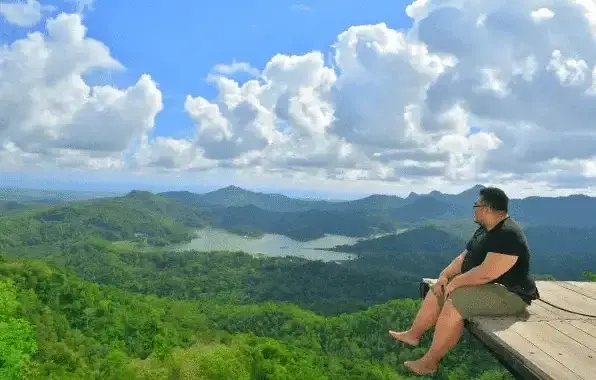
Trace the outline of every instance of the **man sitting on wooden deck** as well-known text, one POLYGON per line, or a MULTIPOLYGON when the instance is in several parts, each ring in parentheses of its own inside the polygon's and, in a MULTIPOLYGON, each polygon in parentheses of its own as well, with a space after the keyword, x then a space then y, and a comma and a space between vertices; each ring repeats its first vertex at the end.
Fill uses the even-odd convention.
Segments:
POLYGON ((484 188, 479 191, 479 196, 474 206, 474 221, 480 226, 467 244, 466 249, 445 268, 426 296, 409 330, 400 332, 389 331, 396 340, 412 345, 418 345, 420 338, 426 331, 435 325, 435 330, 432 344, 428 352, 418 360, 404 363, 409 370, 420 375, 433 374, 438 370, 439 362, 459 341, 464 327, 464 320, 476 316, 492 316, 515 315, 523 313, 531 301, 539 297, 535 282, 530 276, 530 254, 528 244, 524 234, 520 227, 508 214, 508 197, 500 188, 484 188))

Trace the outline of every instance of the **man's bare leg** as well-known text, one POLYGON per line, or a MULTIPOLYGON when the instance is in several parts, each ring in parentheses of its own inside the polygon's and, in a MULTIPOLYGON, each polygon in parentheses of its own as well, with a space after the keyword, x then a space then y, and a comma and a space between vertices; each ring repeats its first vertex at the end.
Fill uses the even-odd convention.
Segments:
POLYGON ((428 374, 432 374, 437 371, 439 363, 449 350, 453 348, 458 342, 461 337, 464 325, 464 319, 457 309, 453 305, 450 299, 448 300, 441 311, 436 325, 432 344, 428 352, 421 358, 415 361, 409 362, 403 364, 413 372, 420 375, 428 374))
POLYGON ((400 332, 396 332, 391 330, 389 332, 392 337, 400 341, 410 345, 417 346, 419 343, 420 339, 424 333, 437 323, 439 317, 440 309, 437 297, 435 295, 432 291, 429 291, 426 296, 409 330, 400 332))

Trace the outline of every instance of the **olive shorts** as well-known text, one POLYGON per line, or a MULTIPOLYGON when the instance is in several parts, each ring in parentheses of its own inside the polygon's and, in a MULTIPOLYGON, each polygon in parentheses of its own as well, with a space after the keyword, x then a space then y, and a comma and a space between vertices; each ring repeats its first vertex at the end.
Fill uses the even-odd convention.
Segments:
MULTIPOLYGON (((449 298, 455 307, 463 317, 467 319, 475 316, 504 316, 523 314, 528 305, 523 299, 516 294, 510 291, 504 285, 493 283, 480 285, 460 287, 453 291, 449 298)), ((441 308, 446 300, 444 293, 438 300, 441 308)))

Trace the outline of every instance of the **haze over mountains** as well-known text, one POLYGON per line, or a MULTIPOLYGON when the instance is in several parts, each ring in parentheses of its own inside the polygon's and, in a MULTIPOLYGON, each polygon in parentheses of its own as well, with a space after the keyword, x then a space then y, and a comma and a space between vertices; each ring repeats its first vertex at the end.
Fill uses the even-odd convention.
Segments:
MULTIPOLYGON (((260 213, 273 218, 280 213, 300 213, 302 217, 307 218, 311 215, 321 216, 326 215, 330 216, 351 214, 362 218, 373 217, 407 224, 437 220, 471 220, 473 203, 483 185, 477 185, 458 194, 447 194, 436 191, 432 191, 427 194, 412 193, 406 197, 374 194, 360 199, 344 201, 310 200, 293 198, 282 194, 255 192, 235 186, 229 186, 213 191, 199 194, 187 191, 170 191, 156 194, 186 205, 218 210, 229 209, 226 213, 251 213, 255 214, 255 220, 262 219, 256 217, 260 213)), ((596 198, 584 195, 572 195, 557 197, 545 197, 533 196, 522 199, 511 199, 510 204, 510 214, 526 226, 554 226, 580 228, 596 226, 596 220, 593 216, 596 211, 596 198)), ((26 205, 57 204, 63 202, 121 196, 125 194, 103 192, 79 191, 57 191, 5 188, 0 190, 0 211, 17 209, 26 205)), ((134 189, 127 195, 142 193, 151 193, 134 189)))
MULTIPOLYGON (((387 236, 366 240, 353 246, 336 247, 338 251, 356 253, 363 257, 373 255, 376 262, 382 261, 390 265, 400 261, 395 254, 402 253, 407 260, 401 259, 404 268, 415 268, 419 270, 434 257, 442 264, 448 262, 455 254, 463 249, 468 238, 477 226, 472 219, 472 206, 482 185, 477 185, 458 194, 445 194, 435 190, 425 194, 411 194, 407 197, 383 195, 373 195, 356 200, 339 202, 298 200, 283 195, 252 192, 233 186, 202 194, 186 192, 166 192, 159 195, 190 205, 226 209, 220 212, 225 215, 216 226, 241 230, 243 226, 252 226, 264 232, 284 234, 297 239, 316 238, 328 233, 353 236, 369 236, 373 234, 386 234, 387 236), (395 235, 395 230, 402 228, 410 229, 406 233, 395 235)), ((583 195, 572 195, 560 197, 541 197, 535 196, 510 200, 510 214, 523 225, 534 254, 533 263, 536 273, 557 273, 562 279, 580 279, 584 270, 596 267, 596 256, 593 252, 596 245, 596 198, 583 195)))
MULTIPOLYGON (((300 241, 316 239, 328 234, 367 238, 356 245, 337 247, 333 250, 358 254, 360 258, 402 267, 406 272, 430 260, 442 265, 463 249, 468 238, 477 226, 472 219, 472 206, 482 186, 478 185, 458 194, 446 194, 436 191, 425 194, 411 194, 407 197, 375 195, 348 201, 303 200, 282 195, 255 192, 232 186, 201 194, 184 191, 165 192, 156 194, 137 190, 115 197, 98 194, 98 199, 84 200, 90 194, 78 195, 80 201, 72 203, 54 199, 55 207, 40 211, 39 218, 46 221, 77 220, 75 224, 81 224, 100 231, 106 238, 130 239, 136 231, 159 236, 163 227, 153 227, 143 230, 137 221, 125 222, 130 226, 122 230, 122 221, 108 220, 105 212, 101 212, 102 207, 114 208, 114 202, 131 208, 132 212, 141 213, 156 223, 159 218, 167 218, 180 228, 220 228, 241 235, 260 236, 264 234, 281 234, 300 241), (398 254, 408 258, 399 265, 398 254), (408 231, 397 235, 398 230, 408 231)), ((533 252, 534 267, 537 273, 555 273, 562 279, 576 279, 582 277, 582 271, 596 267, 596 256, 592 253, 596 245, 596 198, 582 195, 560 197, 531 197, 511 200, 510 214, 524 226, 533 252)), ((22 207, 40 207, 29 192, 24 204, 15 192, 12 199, 5 194, 5 214, 18 213, 22 207)), ((174 236, 176 241, 188 240, 193 234, 178 232, 174 236)), ((153 240, 154 244, 166 244, 162 237, 153 240)), ((76 199, 77 195, 63 196, 61 198, 76 199)), ((40 196, 47 200, 47 194, 40 192, 40 196)))
MULTIPOLYGON (((279 194, 254 192, 234 186, 230 186, 206 193, 198 194, 185 191, 179 192, 163 192, 158 194, 184 203, 205 206, 239 207, 244 206, 255 206, 261 209, 274 212, 297 212, 313 210, 361 212, 382 211, 401 221, 408 222, 418 222, 426 220, 472 218, 472 205, 483 185, 477 185, 458 194, 447 194, 435 191, 425 194, 412 193, 406 198, 390 195, 372 195, 356 200, 335 202, 297 199, 279 194)), ((596 219, 592 216, 596 209, 596 198, 583 195, 571 195, 558 197, 542 197, 536 196, 510 200, 510 214, 525 225, 540 225, 574 227, 585 227, 596 226, 596 219)))
POLYGON ((476 198, 481 185, 476 186, 459 194, 444 194, 437 191, 424 195, 412 193, 407 197, 403 198, 395 195, 384 195, 374 194, 360 199, 345 201, 310 200, 292 198, 281 194, 257 192, 247 190, 232 185, 210 192, 199 194, 186 191, 168 192, 158 193, 181 201, 198 204, 223 206, 225 207, 253 205, 269 211, 289 212, 304 211, 314 209, 336 211, 360 211, 372 209, 376 210, 401 207, 418 201, 422 199, 434 199, 460 204, 467 201, 473 202, 476 198))
POLYGON ((76 190, 77 191, 63 190, 35 189, 11 187, 0 187, 0 214, 18 210, 31 206, 38 205, 49 205, 80 200, 87 200, 105 197, 113 197, 123 194, 115 192, 104 192, 76 190))

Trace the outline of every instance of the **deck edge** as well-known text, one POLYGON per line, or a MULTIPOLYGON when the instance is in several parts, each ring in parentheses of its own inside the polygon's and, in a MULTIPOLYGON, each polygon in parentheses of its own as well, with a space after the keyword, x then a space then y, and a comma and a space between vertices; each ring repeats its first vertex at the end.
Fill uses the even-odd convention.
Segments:
POLYGON ((477 323, 472 320, 466 324, 466 328, 474 338, 480 341, 495 358, 518 380, 556 380, 534 365, 527 359, 513 351, 507 348, 500 338, 489 333, 480 328, 477 323))

